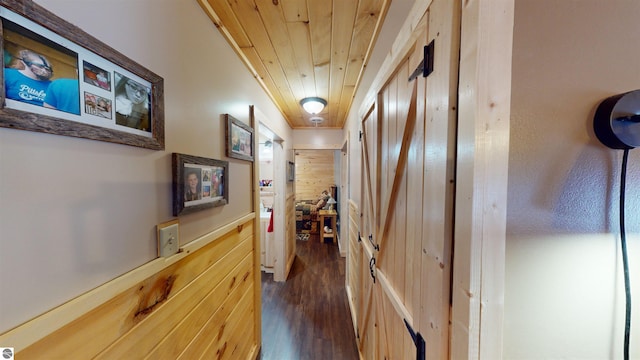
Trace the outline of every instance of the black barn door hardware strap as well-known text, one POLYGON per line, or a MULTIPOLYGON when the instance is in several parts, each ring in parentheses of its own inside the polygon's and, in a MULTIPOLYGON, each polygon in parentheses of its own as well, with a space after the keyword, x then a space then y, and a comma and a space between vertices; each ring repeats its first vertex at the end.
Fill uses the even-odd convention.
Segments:
POLYGON ((406 319, 403 319, 406 326, 416 347, 416 360, 424 360, 426 355, 426 343, 423 337, 419 332, 417 334, 414 330, 409 324, 406 319))
POLYGON ((375 264, 376 262, 375 257, 372 257, 370 260, 369 266, 370 270, 370 274, 373 280, 373 283, 377 282, 376 281, 375 273, 374 268, 375 270, 375 264))
POLYGON ((421 62, 411 75, 408 80, 409 82, 415 79, 420 75, 426 77, 433 72, 434 46, 434 39, 428 45, 424 46, 423 52, 424 54, 423 60, 421 62))
POLYGON ((380 249, 379 245, 374 243, 372 234, 371 233, 368 237, 368 239, 372 245, 373 247, 376 251, 380 251, 380 249))

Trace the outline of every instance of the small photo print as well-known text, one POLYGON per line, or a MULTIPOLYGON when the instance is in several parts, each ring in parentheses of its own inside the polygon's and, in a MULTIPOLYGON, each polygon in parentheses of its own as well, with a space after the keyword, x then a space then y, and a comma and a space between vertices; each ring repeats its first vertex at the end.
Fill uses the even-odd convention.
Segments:
POLYGON ((212 167, 212 177, 211 184, 212 188, 211 193, 211 197, 220 197, 224 195, 224 168, 220 167, 212 167))
POLYGON ((211 173, 212 173, 211 169, 203 169, 203 182, 210 182, 211 180, 211 173))
POLYGON ((185 167, 185 168, 184 195, 185 207, 187 202, 194 201, 202 199, 201 169, 197 168, 185 167))
POLYGON ((97 95, 86 92, 84 93, 85 105, 85 113, 101 117, 108 119, 112 119, 112 101, 109 99, 101 97, 97 95))
POLYGON ((98 87, 108 91, 112 90, 111 89, 111 74, 103 69, 92 64, 86 61, 83 61, 83 66, 84 82, 98 87))
POLYGON ((232 138, 232 152, 247 156, 252 156, 251 140, 252 142, 252 133, 246 130, 239 126, 232 124, 231 130, 232 138))
POLYGON ((115 110, 116 124, 119 125, 150 132, 151 131, 150 120, 150 113, 149 109, 151 89, 144 85, 117 72, 114 77, 115 83, 115 110))
POLYGON ((203 192, 202 196, 205 197, 210 197, 210 193, 211 187, 210 185, 203 185, 203 192))

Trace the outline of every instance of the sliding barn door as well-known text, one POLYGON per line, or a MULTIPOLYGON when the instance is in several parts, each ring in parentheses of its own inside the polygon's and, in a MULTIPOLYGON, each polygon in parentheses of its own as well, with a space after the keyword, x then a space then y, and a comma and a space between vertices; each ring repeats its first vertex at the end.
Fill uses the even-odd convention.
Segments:
POLYGON ((378 92, 376 101, 362 122, 362 152, 361 217, 359 225, 362 240, 353 263, 359 265, 357 292, 353 297, 359 345, 362 357, 366 359, 415 359, 417 354, 425 354, 427 359, 449 358, 449 319, 452 253, 452 233, 455 149, 457 73, 459 38, 458 1, 435 0, 415 27, 406 53, 378 92), (409 78, 424 59, 424 48, 434 40, 433 72, 426 77, 409 78))

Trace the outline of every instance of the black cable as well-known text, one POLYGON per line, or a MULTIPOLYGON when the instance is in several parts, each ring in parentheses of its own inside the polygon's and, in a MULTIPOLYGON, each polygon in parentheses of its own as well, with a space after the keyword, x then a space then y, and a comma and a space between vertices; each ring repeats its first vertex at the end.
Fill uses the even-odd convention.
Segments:
POLYGON ((624 275, 626 299, 625 324, 624 345, 624 359, 629 360, 629 348, 631 319, 631 296, 628 261, 626 244, 625 217, 624 213, 625 201, 626 173, 629 149, 624 149, 621 173, 620 196, 620 223, 621 243, 621 247, 623 262, 624 275))

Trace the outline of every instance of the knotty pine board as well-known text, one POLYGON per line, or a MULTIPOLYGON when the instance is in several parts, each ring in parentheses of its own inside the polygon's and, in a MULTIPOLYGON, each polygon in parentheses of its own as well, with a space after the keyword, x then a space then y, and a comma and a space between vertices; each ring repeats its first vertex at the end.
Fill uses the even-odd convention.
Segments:
POLYGON ((295 181, 296 201, 305 200, 317 200, 324 190, 330 191, 330 186, 335 184, 334 167, 334 150, 295 150, 295 181))

